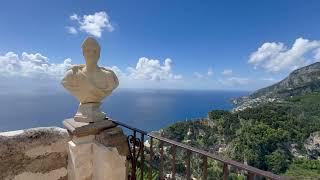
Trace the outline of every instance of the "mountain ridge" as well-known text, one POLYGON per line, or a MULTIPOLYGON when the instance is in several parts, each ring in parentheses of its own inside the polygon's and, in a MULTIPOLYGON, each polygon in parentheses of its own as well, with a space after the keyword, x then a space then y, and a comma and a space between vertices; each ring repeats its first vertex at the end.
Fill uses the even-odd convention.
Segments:
POLYGON ((237 106, 234 111, 242 110, 251 107, 269 102, 281 102, 285 98, 298 95, 304 95, 311 92, 320 91, 320 61, 312 64, 302 67, 293 71, 285 78, 277 83, 255 91, 251 94, 247 96, 240 97, 233 100, 233 103, 237 106))

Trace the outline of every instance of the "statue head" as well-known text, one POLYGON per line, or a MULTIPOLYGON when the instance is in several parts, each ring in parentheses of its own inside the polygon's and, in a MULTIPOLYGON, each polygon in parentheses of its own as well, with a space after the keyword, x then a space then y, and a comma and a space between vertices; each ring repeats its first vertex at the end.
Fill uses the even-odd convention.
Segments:
POLYGON ((82 45, 82 49, 83 55, 85 59, 87 65, 97 65, 97 63, 100 57, 100 47, 97 41, 92 37, 87 37, 89 38, 86 38, 82 45))

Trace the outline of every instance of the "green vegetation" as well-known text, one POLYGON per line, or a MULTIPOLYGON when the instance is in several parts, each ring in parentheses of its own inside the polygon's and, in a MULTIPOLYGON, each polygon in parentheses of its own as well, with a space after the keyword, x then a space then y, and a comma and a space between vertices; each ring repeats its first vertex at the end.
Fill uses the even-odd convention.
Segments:
MULTIPOLYGON (((177 123, 163 130, 162 134, 166 137, 198 147, 208 151, 218 151, 221 147, 226 149, 224 152, 226 156, 238 161, 247 163, 262 170, 271 171, 277 174, 283 174, 293 176, 300 176, 313 178, 316 177, 320 178, 319 160, 297 159, 291 152, 293 144, 295 148, 302 156, 308 157, 305 149, 303 145, 311 132, 320 131, 320 93, 312 93, 307 95, 291 97, 286 99, 282 102, 277 102, 260 105, 256 107, 246 109, 242 111, 232 113, 228 111, 216 110, 210 111, 208 115, 208 120, 196 121, 190 121, 177 123)), ((220 167, 216 164, 209 168, 217 170, 208 173, 217 173, 220 167)))
MULTIPOLYGON (((158 172, 154 170, 153 171, 151 175, 151 180, 157 180, 159 176, 158 172)), ((142 174, 141 175, 141 170, 139 167, 136 172, 136 179, 139 179, 137 180, 141 179, 142 174)), ((143 177, 142 179, 149 179, 150 175, 149 177, 149 173, 146 168, 144 171, 143 177)))
POLYGON ((215 130, 214 132, 211 127, 204 125, 202 121, 187 121, 185 122, 180 122, 176 123, 169 127, 165 129, 164 129, 163 133, 167 138, 172 139, 179 142, 183 142, 188 144, 190 145, 194 145, 203 149, 208 150, 207 148, 212 146, 216 144, 218 139, 218 137, 215 130), (189 136, 188 134, 189 131, 189 136))
POLYGON ((299 159, 295 159, 291 164, 289 167, 289 168, 285 174, 283 175, 294 177, 297 179, 308 179, 306 178, 313 179, 319 179, 320 171, 320 161, 318 160, 313 160, 299 159))

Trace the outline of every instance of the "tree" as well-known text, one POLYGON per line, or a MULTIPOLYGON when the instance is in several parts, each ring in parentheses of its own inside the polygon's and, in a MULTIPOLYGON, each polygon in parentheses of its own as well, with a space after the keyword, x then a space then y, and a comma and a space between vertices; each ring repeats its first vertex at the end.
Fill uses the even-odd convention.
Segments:
POLYGON ((285 172, 288 167, 290 161, 288 160, 289 158, 287 153, 280 149, 277 149, 277 150, 273 152, 269 155, 266 156, 266 158, 267 168, 273 172, 279 174, 285 172))

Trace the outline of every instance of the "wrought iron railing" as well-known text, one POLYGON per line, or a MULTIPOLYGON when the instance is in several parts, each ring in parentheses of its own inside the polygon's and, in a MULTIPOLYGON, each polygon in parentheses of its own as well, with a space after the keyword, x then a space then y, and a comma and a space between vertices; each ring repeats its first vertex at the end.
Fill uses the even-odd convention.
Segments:
POLYGON ((274 180, 287 179, 287 178, 265 171, 256 168, 248 165, 224 158, 216 154, 210 153, 179 142, 174 141, 163 137, 158 133, 153 133, 155 132, 148 133, 144 131, 130 126, 121 122, 112 120, 116 124, 129 130, 133 133, 128 135, 128 140, 129 154, 127 158, 130 162, 130 171, 128 177, 129 180, 144 179, 158 179, 162 180, 167 179, 176 179, 177 175, 176 170, 176 153, 177 147, 186 152, 185 163, 185 170, 184 177, 180 177, 180 179, 191 179, 192 175, 191 166, 191 155, 194 153, 202 157, 202 172, 201 179, 206 180, 208 179, 208 160, 214 160, 222 163, 222 175, 221 179, 226 180, 229 178, 229 174, 231 169, 234 171, 241 172, 248 180, 261 179, 270 179, 274 180), (165 176, 164 171, 164 157, 166 157, 164 150, 165 144, 171 148, 171 163, 170 177, 165 176), (144 142, 147 138, 149 142, 149 146, 145 148, 144 142), (157 147, 160 151, 155 152, 155 140, 158 141, 157 147), (154 164, 155 158, 158 163, 154 164), (147 160, 146 158, 146 154, 148 154, 147 160))

